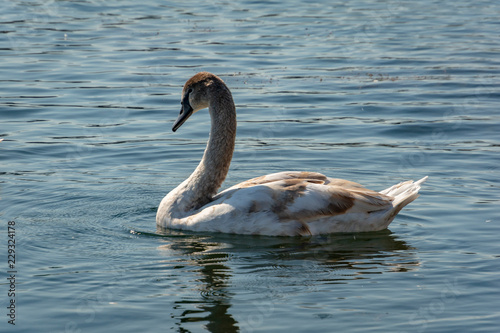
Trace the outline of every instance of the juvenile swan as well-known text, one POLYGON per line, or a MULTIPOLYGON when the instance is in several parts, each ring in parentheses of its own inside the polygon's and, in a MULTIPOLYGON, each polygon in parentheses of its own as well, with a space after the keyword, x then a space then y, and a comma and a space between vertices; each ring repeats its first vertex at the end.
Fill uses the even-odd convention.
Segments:
POLYGON ((386 229, 402 208, 417 198, 420 187, 427 177, 416 182, 410 181, 403 182, 380 192, 369 190, 354 182, 327 177, 320 173, 289 171, 275 173, 251 179, 217 193, 228 172, 235 144, 236 128, 236 112, 231 92, 223 81, 215 75, 207 72, 202 72, 195 75, 187 81, 183 88, 180 113, 172 128, 174 132, 193 114, 200 110, 208 107, 211 118, 211 132, 202 160, 191 176, 164 197, 158 209, 156 219, 158 225, 162 227, 197 231, 280 236, 305 236, 341 232, 362 232, 386 229))

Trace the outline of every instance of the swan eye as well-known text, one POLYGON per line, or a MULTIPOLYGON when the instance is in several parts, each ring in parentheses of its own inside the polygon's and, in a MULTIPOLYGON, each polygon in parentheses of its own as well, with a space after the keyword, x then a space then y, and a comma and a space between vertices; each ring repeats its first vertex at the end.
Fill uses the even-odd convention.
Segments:
POLYGON ((182 108, 180 114, 182 114, 184 110, 192 109, 192 107, 190 105, 189 98, 190 100, 190 95, 193 91, 192 87, 191 89, 190 87, 186 92, 181 102, 182 108))
POLYGON ((182 105, 184 102, 185 101, 189 101, 189 96, 193 91, 193 89, 191 88, 189 88, 184 96, 183 100, 181 102, 182 105))

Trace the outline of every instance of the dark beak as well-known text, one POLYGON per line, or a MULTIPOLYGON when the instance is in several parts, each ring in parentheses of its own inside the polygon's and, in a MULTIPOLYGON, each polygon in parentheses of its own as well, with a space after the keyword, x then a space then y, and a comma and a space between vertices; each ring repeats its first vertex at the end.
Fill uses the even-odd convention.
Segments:
POLYGON ((193 110, 188 101, 189 100, 184 100, 182 104, 182 109, 181 107, 180 113, 172 128, 173 133, 174 132, 193 114, 193 110))

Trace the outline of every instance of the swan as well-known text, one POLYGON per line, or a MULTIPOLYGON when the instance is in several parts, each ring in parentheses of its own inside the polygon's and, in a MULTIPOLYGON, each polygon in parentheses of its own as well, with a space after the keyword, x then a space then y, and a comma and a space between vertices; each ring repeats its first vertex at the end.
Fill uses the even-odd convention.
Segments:
POLYGON ((191 115, 207 107, 211 118, 211 129, 208 142, 201 161, 190 177, 165 196, 158 207, 156 218, 159 227, 194 231, 276 236, 308 236, 333 233, 378 231, 386 228, 400 211, 405 206, 417 198, 420 185, 428 178, 425 177, 416 182, 408 181, 400 183, 380 192, 369 190, 355 182, 327 177, 321 173, 304 171, 287 171, 270 174, 248 180, 217 193, 228 172, 235 144, 236 130, 236 111, 231 92, 222 79, 212 73, 200 72, 189 79, 183 86, 180 113, 172 128, 174 132, 182 126, 191 115))

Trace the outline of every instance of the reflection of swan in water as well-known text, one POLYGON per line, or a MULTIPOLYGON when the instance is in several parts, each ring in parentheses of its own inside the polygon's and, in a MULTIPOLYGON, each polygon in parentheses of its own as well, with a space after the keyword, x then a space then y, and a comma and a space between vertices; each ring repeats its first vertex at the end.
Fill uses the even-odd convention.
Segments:
POLYGON ((389 225, 402 208, 417 198, 421 183, 425 181, 426 177, 416 182, 409 181, 398 184, 380 192, 369 190, 354 182, 327 177, 319 173, 288 171, 271 174, 251 179, 216 194, 227 174, 234 149, 236 130, 236 112, 231 92, 220 78, 210 73, 203 72, 197 74, 187 81, 182 92, 182 110, 173 127, 174 132, 195 112, 208 107, 211 118, 211 126, 210 137, 202 160, 190 177, 164 197, 158 209, 156 220, 158 225, 169 228, 198 231, 277 236, 305 236, 343 232, 360 232, 384 230, 389 225))
MULTIPOLYGON (((234 236, 223 234, 206 235, 185 233, 158 227, 157 233, 167 242, 158 249, 170 258, 177 257, 176 266, 185 271, 175 275, 194 276, 184 286, 193 287, 189 284, 196 280, 198 295, 175 301, 175 316, 179 321, 178 325, 187 330, 195 322, 205 325, 210 332, 233 332, 244 331, 249 322, 239 314, 239 322, 234 318, 232 307, 237 304, 233 299, 235 290, 255 290, 255 300, 273 302, 273 290, 278 293, 282 284, 301 290, 323 284, 344 284, 358 278, 369 279, 373 278, 373 273, 401 272, 415 270, 419 265, 409 246, 403 241, 398 239, 388 230, 370 233, 332 235, 325 237, 313 237, 309 239, 253 236, 234 236), (237 285, 233 276, 239 273, 237 285)), ((262 310, 255 308, 254 314, 262 310)))

